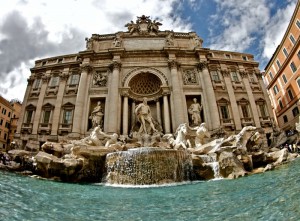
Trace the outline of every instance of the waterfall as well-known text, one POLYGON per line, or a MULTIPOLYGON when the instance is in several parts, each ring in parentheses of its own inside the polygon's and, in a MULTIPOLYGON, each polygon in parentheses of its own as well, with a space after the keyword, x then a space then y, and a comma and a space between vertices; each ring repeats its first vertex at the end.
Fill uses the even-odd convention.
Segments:
POLYGON ((214 173, 214 179, 219 179, 223 178, 220 174, 219 162, 217 160, 217 156, 216 154, 213 154, 209 155, 205 155, 207 156, 206 159, 206 165, 210 166, 212 169, 214 173))
POLYGON ((108 154, 106 158, 106 167, 107 173, 104 182, 111 184, 136 185, 142 185, 163 184, 170 183, 187 181, 191 179, 192 163, 191 156, 187 152, 180 150, 166 149, 147 147, 143 147, 141 148, 131 149, 127 151, 121 151, 108 154))

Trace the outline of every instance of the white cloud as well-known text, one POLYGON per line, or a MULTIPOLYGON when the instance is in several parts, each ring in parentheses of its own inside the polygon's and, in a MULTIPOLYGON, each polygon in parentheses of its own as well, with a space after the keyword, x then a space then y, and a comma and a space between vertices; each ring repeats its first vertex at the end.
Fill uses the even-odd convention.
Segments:
POLYGON ((280 9, 277 11, 275 15, 271 18, 269 22, 266 26, 264 35, 262 39, 262 43, 261 46, 263 49, 262 57, 268 59, 270 59, 275 51, 277 47, 280 43, 284 35, 289 23, 297 1, 295 0, 294 1, 290 1, 290 5, 289 3, 286 8, 280 9))
POLYGON ((187 31, 191 31, 191 25, 186 20, 182 20, 175 12, 181 5, 181 0, 130 0, 126 1, 120 0, 66 0, 62 1, 58 0, 53 0, 49 1, 43 0, 9 0, 0 9, 0 54, 1 60, 0 75, 3 79, 0 83, 0 94, 8 100, 16 98, 22 101, 27 83, 26 79, 29 75, 29 70, 33 65, 31 61, 45 57, 71 53, 75 53, 83 49, 85 44, 84 37, 89 37, 94 33, 102 34, 113 33, 119 31, 127 31, 124 25, 131 20, 136 20, 136 16, 147 15, 159 21, 163 24, 160 28, 162 30, 187 31))
POLYGON ((211 33, 211 37, 209 41, 211 48, 223 50, 243 52, 251 46, 256 39, 256 34, 261 34, 264 27, 267 23, 269 19, 270 11, 268 4, 266 0, 257 1, 249 0, 242 0, 244 1, 236 0, 214 0, 217 5, 217 13, 211 17, 214 27, 211 33), (217 36, 215 32, 220 32, 217 36), (216 27, 217 24, 220 27, 216 27))

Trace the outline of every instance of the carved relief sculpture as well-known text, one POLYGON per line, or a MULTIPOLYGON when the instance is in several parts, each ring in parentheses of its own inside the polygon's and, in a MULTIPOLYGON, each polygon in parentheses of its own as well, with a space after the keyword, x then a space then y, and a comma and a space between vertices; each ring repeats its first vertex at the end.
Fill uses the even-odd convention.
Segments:
POLYGON ((185 85, 197 84, 197 80, 196 73, 194 70, 186 70, 185 72, 184 70, 183 76, 183 80, 185 85))
POLYGON ((98 71, 94 74, 93 79, 93 84, 94 86, 105 87, 107 86, 107 72, 98 72, 98 71))

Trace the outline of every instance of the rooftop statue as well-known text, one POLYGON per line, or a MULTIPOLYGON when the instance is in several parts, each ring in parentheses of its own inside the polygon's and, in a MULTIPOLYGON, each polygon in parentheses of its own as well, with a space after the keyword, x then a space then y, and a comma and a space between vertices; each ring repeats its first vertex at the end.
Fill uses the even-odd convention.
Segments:
POLYGON ((159 22, 155 20, 152 21, 149 17, 151 16, 148 16, 142 15, 141 17, 137 16, 137 19, 135 24, 133 21, 131 21, 124 26, 127 27, 130 34, 136 33, 141 34, 157 33, 159 30, 159 26, 163 25, 159 22))

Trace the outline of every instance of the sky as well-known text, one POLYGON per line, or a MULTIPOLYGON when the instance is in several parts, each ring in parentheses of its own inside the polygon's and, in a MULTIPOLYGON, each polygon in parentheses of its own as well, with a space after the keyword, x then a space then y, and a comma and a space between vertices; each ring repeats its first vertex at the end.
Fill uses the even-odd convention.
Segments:
POLYGON ((34 61, 39 59, 78 52, 85 49, 85 38, 95 34, 107 34, 128 30, 124 25, 132 20, 135 21, 137 16, 145 15, 162 23, 159 30, 171 30, 179 32, 196 32, 203 41, 203 47, 216 50, 235 51, 253 54, 262 72, 283 37, 298 0, 125 0, 11 0, 0 0, 2 4, 0 8, 0 95, 8 100, 14 99, 23 100, 27 84, 27 80, 30 75, 30 68, 34 67, 34 61))

